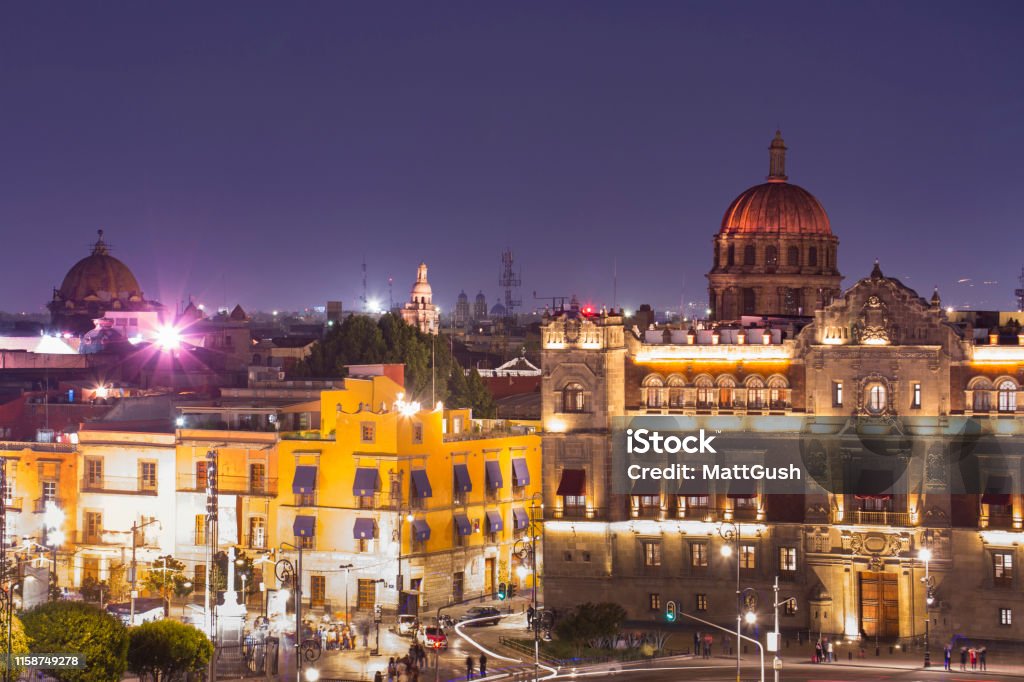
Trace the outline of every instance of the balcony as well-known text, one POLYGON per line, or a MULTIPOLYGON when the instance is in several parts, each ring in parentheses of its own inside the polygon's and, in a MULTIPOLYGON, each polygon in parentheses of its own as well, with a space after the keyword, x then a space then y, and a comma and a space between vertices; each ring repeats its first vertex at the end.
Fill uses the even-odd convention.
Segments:
POLYGON ((20 497, 9 497, 4 500, 5 507, 7 511, 16 512, 21 512, 23 508, 24 498, 20 497))
MULTIPOLYGON (((277 478, 261 477, 253 477, 241 475, 222 475, 218 476, 218 491, 222 494, 238 494, 256 496, 273 496, 277 495, 278 483, 277 478)), ((194 474, 177 474, 177 491, 206 493, 207 479, 204 475, 198 476, 194 474)))
POLYGON ((33 507, 33 513, 42 513, 46 511, 46 506, 47 502, 53 502, 58 508, 64 508, 66 502, 60 498, 54 497, 42 497, 34 500, 33 507))
POLYGON ((245 536, 245 547, 251 549, 267 549, 267 536, 266 532, 259 532, 255 533, 251 533, 245 536))
POLYGON ((546 512, 546 518, 551 519, 579 519, 583 520, 604 518, 605 510, 601 508, 577 507, 564 507, 552 509, 546 512))
POLYGON ((680 506, 676 508, 676 518, 683 519, 688 519, 707 522, 715 522, 720 516, 720 510, 707 506, 680 506))
POLYGON ((158 491, 156 482, 151 480, 148 481, 140 477, 128 477, 104 476, 102 477, 87 477, 82 480, 80 487, 81 492, 88 493, 138 494, 143 495, 156 495, 158 491))
POLYGON ((851 510, 846 517, 845 522, 853 524, 889 526, 900 527, 912 527, 917 524, 913 521, 912 515, 906 512, 882 511, 873 511, 851 510))
POLYGON ((1012 512, 993 512, 986 515, 984 514, 981 515, 981 527, 992 529, 997 529, 1010 530, 1014 529, 1014 521, 1012 512))

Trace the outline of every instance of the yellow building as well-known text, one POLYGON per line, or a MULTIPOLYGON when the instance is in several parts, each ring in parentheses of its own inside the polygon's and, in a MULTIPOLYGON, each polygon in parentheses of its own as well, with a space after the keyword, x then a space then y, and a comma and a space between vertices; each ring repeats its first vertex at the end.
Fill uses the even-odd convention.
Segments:
POLYGON ((527 534, 532 496, 540 491, 541 459, 539 438, 533 425, 495 420, 473 420, 468 410, 425 409, 404 400, 401 386, 385 376, 345 380, 345 389, 322 392, 320 430, 282 434, 278 449, 278 474, 282 484, 278 498, 276 540, 303 545, 304 596, 313 607, 336 613, 382 607, 412 613, 495 592, 498 583, 514 579, 514 543, 527 534))

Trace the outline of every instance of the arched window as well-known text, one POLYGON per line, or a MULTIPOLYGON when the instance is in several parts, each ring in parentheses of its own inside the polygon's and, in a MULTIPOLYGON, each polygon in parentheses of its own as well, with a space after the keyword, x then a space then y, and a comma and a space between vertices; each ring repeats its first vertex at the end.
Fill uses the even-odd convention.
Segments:
POLYGON ((808 256, 809 266, 816 267, 818 263, 818 253, 817 248, 812 246, 809 250, 808 256))
POLYGON ((678 409, 684 407, 684 388, 685 382, 683 378, 677 375, 669 376, 668 383, 668 402, 670 408, 678 409))
POLYGON ((769 378, 768 383, 768 397, 770 409, 785 409, 788 405, 788 395, 787 397, 788 382, 784 377, 776 375, 769 378))
POLYGON ((735 263, 735 245, 729 244, 727 251, 727 266, 733 266, 735 263))
POLYGON ((645 378, 643 383, 645 394, 645 403, 648 408, 661 408, 663 405, 663 389, 664 383, 661 377, 656 375, 652 375, 645 378))
POLYGON ((991 398, 992 384, 988 379, 981 377, 974 380, 969 384, 969 388, 973 391, 972 408, 975 412, 988 412, 991 408, 991 398))
POLYGON ((884 384, 878 382, 869 384, 866 388, 865 408, 868 413, 874 415, 879 415, 885 412, 887 405, 887 392, 884 384))
POLYGON ((998 410, 1001 412, 1014 412, 1016 409, 1016 397, 1017 385, 1011 380, 1008 379, 1001 382, 998 387, 998 410))
POLYGON ((769 269, 773 269, 777 267, 778 263, 778 249, 774 246, 767 246, 765 253, 766 264, 769 269))
POLYGON ((715 401, 715 391, 712 379, 708 376, 702 375, 695 380, 695 385, 697 389, 697 405, 698 409, 710 409, 713 405, 715 401))
POLYGON ((585 394, 583 386, 578 383, 569 383, 564 388, 562 394, 562 411, 569 413, 580 413, 585 412, 585 394))
POLYGON ((798 247, 794 246, 790 246, 787 250, 787 266, 799 266, 800 262, 799 253, 798 247))
POLYGON ((744 265, 752 266, 756 264, 756 253, 754 245, 748 245, 744 247, 744 265))
POLYGON ((719 388, 718 403, 719 407, 729 409, 733 407, 736 381, 730 376, 724 375, 717 378, 717 383, 719 388))
POLYGON ((765 402, 765 387, 764 382, 759 376, 749 376, 745 383, 747 390, 747 405, 748 409, 763 409, 765 402))

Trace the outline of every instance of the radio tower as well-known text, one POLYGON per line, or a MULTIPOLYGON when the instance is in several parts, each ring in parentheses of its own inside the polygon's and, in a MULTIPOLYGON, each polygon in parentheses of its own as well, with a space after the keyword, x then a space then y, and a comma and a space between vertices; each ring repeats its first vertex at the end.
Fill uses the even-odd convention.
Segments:
POLYGON ((521 299, 515 298, 513 290, 521 286, 521 276, 515 272, 513 265, 513 253, 511 249, 507 248, 502 252, 502 271, 499 280, 499 284, 504 290, 504 304, 506 311, 506 316, 510 319, 514 319, 514 309, 520 307, 522 303, 521 299))
POLYGON ((1024 267, 1022 267, 1021 273, 1018 279, 1019 287, 1015 291, 1015 296, 1017 299, 1018 312, 1024 312, 1024 267))
POLYGON ((362 305, 363 313, 368 312, 367 283, 367 266, 364 255, 362 263, 362 294, 360 298, 362 305))

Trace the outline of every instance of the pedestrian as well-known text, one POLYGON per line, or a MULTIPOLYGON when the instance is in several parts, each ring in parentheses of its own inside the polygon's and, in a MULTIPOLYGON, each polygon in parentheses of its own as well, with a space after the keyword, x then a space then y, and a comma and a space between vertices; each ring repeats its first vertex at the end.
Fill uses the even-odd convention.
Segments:
POLYGON ((473 679, 474 665, 474 659, 470 654, 465 660, 467 673, 466 678, 468 680, 473 679))
POLYGON ((951 671, 951 645, 947 643, 944 648, 944 671, 951 671))
POLYGON ((531 603, 527 610, 527 629, 528 631, 533 629, 533 622, 535 614, 535 610, 531 603))
POLYGON ((822 661, 823 651, 823 647, 822 642, 819 638, 816 642, 815 647, 814 663, 819 663, 822 661))
POLYGON ((987 670, 987 646, 981 646, 978 651, 979 664, 980 670, 985 671, 987 670))
POLYGON ((374 682, 384 682, 384 680, 382 674, 380 670, 376 670, 374 677, 374 682))
POLYGON ((969 655, 971 666, 972 671, 977 669, 977 649, 972 646, 969 650, 969 655))
POLYGON ((830 663, 834 662, 834 644, 832 640, 828 640, 827 649, 828 662, 830 663))
POLYGON ((481 678, 485 677, 487 673, 487 658, 485 654, 481 653, 479 660, 479 669, 481 678))
POLYGON ((395 682, 395 678, 397 673, 397 665, 394 657, 390 657, 387 667, 387 682, 395 682))
POLYGON ((694 655, 696 656, 701 654, 701 634, 698 630, 694 634, 694 655))
POLYGON ((968 655, 966 646, 961 646, 960 653, 960 670, 965 672, 967 661, 968 655))

